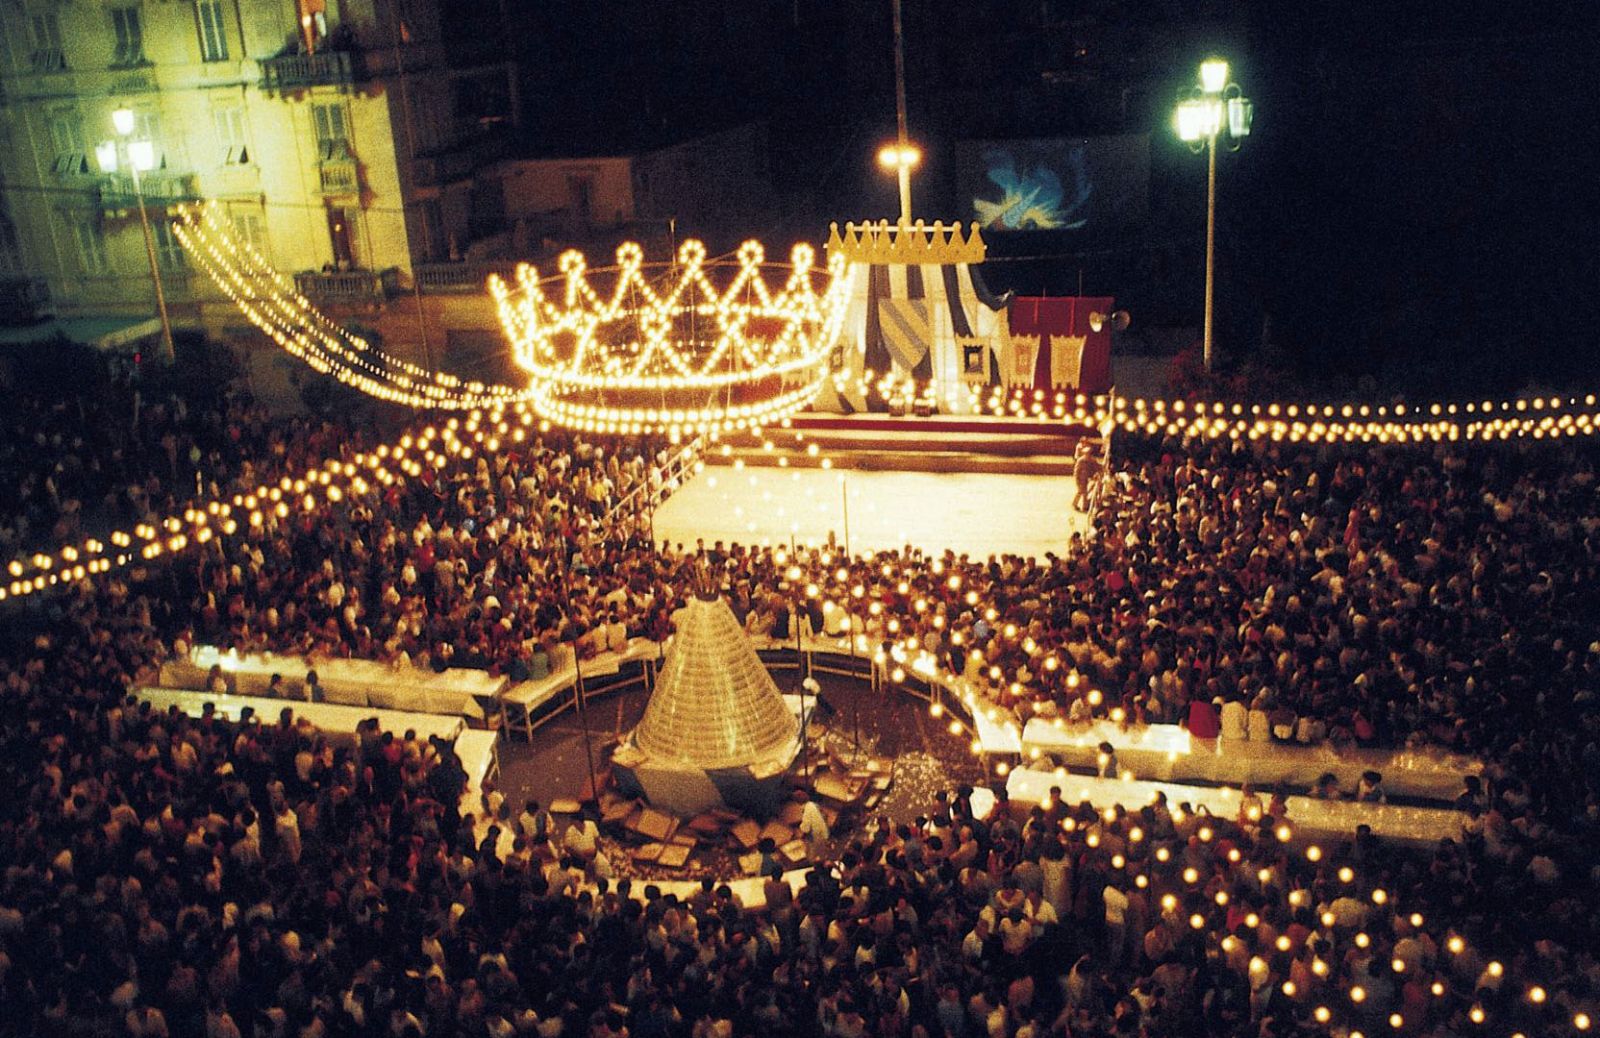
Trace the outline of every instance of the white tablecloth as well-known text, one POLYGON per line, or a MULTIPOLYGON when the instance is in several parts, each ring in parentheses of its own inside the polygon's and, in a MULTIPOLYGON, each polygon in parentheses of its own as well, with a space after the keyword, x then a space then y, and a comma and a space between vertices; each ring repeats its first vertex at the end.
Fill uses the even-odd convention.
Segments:
MULTIPOLYGON (((1432 845, 1444 838, 1461 838, 1464 815, 1452 809, 1415 807, 1291 796, 1286 799, 1289 821, 1298 835, 1330 839, 1350 839, 1359 825, 1366 824, 1380 837, 1416 845, 1432 845)), ((1060 787, 1064 800, 1071 805, 1086 800, 1101 808, 1120 803, 1131 811, 1152 802, 1157 792, 1165 792, 1169 806, 1187 803, 1197 808, 1203 804, 1212 815, 1232 820, 1237 818, 1241 796, 1237 789, 1189 786, 1160 782, 1104 779, 1020 768, 1011 772, 1006 786, 1011 801, 1031 804, 1044 800, 1052 786, 1060 787)))
POLYGON ((1481 774, 1483 761, 1442 751, 1336 749, 1328 744, 1306 746, 1265 741, 1193 740, 1186 729, 1173 724, 1124 729, 1106 720, 1078 726, 1036 717, 1025 726, 1021 740, 1026 754, 1036 749, 1065 765, 1095 768, 1099 744, 1109 742, 1116 750, 1119 768, 1142 778, 1175 781, 1199 781, 1311 788, 1323 773, 1334 773, 1345 791, 1354 791, 1363 771, 1374 770, 1383 775, 1385 787, 1391 794, 1450 801, 1461 792, 1463 776, 1481 774))
POLYGON ((492 676, 485 671, 465 668, 451 668, 441 673, 412 667, 398 668, 371 660, 330 659, 313 662, 301 657, 259 653, 236 654, 198 645, 186 657, 168 661, 160 670, 161 686, 204 690, 211 666, 219 664, 239 694, 260 694, 266 692, 272 675, 280 673, 290 696, 302 696, 306 672, 315 670, 328 701, 339 705, 376 707, 407 712, 483 716, 483 703, 497 697, 507 684, 506 678, 492 676))
POLYGON ((361 721, 376 717, 382 730, 400 734, 413 729, 421 737, 437 736, 451 740, 463 731, 464 723, 459 717, 391 711, 333 704, 167 688, 143 687, 135 691, 136 697, 162 712, 174 706, 186 714, 199 717, 207 703, 214 704, 216 715, 235 722, 245 708, 251 708, 264 724, 274 724, 284 708, 291 708, 297 717, 303 717, 316 727, 325 731, 353 733, 361 721))

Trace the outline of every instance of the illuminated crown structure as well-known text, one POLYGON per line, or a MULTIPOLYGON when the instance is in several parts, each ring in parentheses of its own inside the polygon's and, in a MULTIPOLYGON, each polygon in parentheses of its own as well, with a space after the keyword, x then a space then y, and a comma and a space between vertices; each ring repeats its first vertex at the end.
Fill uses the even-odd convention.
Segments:
POLYGON ((519 266, 515 286, 492 277, 489 286, 518 363, 530 376, 528 400, 537 412, 554 423, 600 433, 691 433, 731 431, 777 422, 809 404, 828 374, 828 355, 840 332, 850 288, 849 266, 842 254, 831 257, 824 272, 829 282, 820 294, 813 285, 815 250, 805 243, 794 246, 788 265, 767 264, 761 244, 747 241, 731 261, 709 260, 703 243, 691 240, 679 246, 675 264, 645 264, 642 247, 630 242, 618 247, 615 266, 591 270, 580 252, 568 251, 559 258, 560 274, 542 279, 531 265, 519 266), (764 270, 787 273, 783 287, 775 292, 762 277, 764 270))
POLYGON ((842 236, 837 223, 831 224, 827 250, 830 256, 842 254, 852 263, 873 264, 980 264, 986 259, 986 248, 977 223, 972 223, 964 239, 960 223, 945 224, 939 220, 930 225, 920 220, 904 227, 887 222, 847 223, 842 236))

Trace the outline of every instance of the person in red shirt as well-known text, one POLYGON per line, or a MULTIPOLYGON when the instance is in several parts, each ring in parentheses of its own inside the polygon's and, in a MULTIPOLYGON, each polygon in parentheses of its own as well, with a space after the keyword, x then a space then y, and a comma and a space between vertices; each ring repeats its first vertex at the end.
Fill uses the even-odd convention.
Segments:
POLYGON ((1194 739, 1216 739, 1221 731, 1216 711, 1211 703, 1201 698, 1190 700, 1186 727, 1194 739))

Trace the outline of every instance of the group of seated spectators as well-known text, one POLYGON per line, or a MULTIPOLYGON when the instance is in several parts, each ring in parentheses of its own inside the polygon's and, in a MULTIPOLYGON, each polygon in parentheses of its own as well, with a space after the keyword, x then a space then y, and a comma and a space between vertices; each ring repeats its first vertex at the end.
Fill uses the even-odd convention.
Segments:
MULTIPOLYGON (((0 1033, 154 1036, 827 1034, 1024 1035, 1463 1034, 1485 1018, 1498 1034, 1581 1031, 1600 996, 1600 921, 1590 904, 1600 823, 1600 729, 1592 703, 1600 664, 1594 451, 1582 445, 1390 447, 1119 439, 1115 490, 1062 556, 973 558, 908 550, 848 558, 834 547, 655 546, 646 509, 616 506, 657 497, 664 450, 540 436, 347 499, 337 510, 276 516, 166 564, 112 575, 16 612, 0 667, 0 765, 18 794, 0 808, 0 1033), (346 745, 300 725, 154 716, 123 697, 170 652, 194 644, 524 673, 560 644, 593 655, 621 634, 664 640, 703 559, 755 634, 833 633, 962 675, 1015 715, 1206 725, 1207 710, 1223 736, 1442 746, 1484 757, 1485 780, 1463 793, 1467 834, 1419 856, 1361 834, 1316 852, 1279 835, 1281 799, 1252 817, 1212 818, 1175 804, 999 806, 979 819, 964 789, 940 796, 916 822, 874 821, 806 875, 797 892, 771 876, 758 909, 715 887, 675 898, 605 877, 587 833, 557 841, 547 822, 464 817, 455 805, 461 777, 448 745, 370 736, 346 745)), ((367 441, 332 428, 285 441, 264 418, 250 442, 284 445, 202 476, 224 487, 273 479, 315 448, 347 457, 367 441)))

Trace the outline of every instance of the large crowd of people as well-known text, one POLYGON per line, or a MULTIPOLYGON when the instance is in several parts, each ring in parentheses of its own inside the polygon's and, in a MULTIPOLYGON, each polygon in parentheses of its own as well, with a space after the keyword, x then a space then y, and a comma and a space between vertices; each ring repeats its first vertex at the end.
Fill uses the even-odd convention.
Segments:
MULTIPOLYGON (((84 585, 16 614, 0 670, 0 766, 18 794, 0 810, 0 1033, 160 1036, 734 1035, 754 1033, 1025 1036, 1378 1034, 1569 1033, 1600 1012, 1600 919, 1591 907, 1600 819, 1595 451, 1583 445, 1389 447, 1119 440, 1114 483, 1085 537, 1056 557, 979 559, 906 550, 848 559, 836 549, 652 544, 647 503, 660 495, 665 447, 543 435, 347 500, 337 511, 272 516, 187 558, 84 585), (703 558, 750 631, 784 637, 798 624, 920 654, 967 678, 1016 715, 1223 724, 1250 737, 1445 746, 1484 757, 1484 781, 1463 788, 1464 838, 1415 855, 1358 832, 1337 848, 1280 839, 1281 799, 1226 819, 1174 804, 1001 806, 978 818, 966 790, 949 790, 914 818, 863 828, 794 885, 770 876, 759 908, 714 885, 674 897, 599 875, 582 844, 553 839, 538 811, 504 822, 459 814, 460 769, 448 746, 395 735, 344 741, 285 720, 156 717, 124 696, 172 651, 195 643, 524 673, 559 643, 601 652, 614 632, 664 639, 703 558)), ((215 482, 239 487, 365 442, 344 430, 283 427, 262 418, 215 482)))

